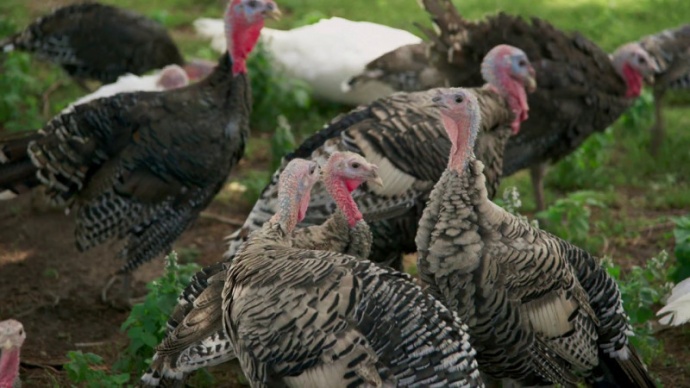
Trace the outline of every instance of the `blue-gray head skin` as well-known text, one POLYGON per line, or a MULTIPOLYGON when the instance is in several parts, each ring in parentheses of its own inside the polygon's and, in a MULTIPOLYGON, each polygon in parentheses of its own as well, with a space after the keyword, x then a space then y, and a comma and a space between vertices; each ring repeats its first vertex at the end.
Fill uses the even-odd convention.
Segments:
POLYGON ((227 50, 233 62, 233 75, 247 72, 246 59, 254 47, 259 37, 261 30, 264 26, 264 19, 269 18, 278 19, 281 14, 276 4, 273 0, 231 0, 228 5, 225 15, 225 29, 227 45, 227 50))
POLYGON ((309 203, 311 190, 313 186, 320 178, 320 170, 317 162, 301 159, 292 159, 281 174, 279 180, 279 189, 278 198, 279 208, 277 213, 273 216, 272 221, 280 223, 285 233, 291 234, 297 224, 304 219, 309 203))
POLYGON ((529 109, 526 92, 534 92, 537 86, 535 72, 527 56, 521 49, 508 45, 498 45, 487 53, 481 65, 481 72, 484 80, 500 94, 507 98, 511 109, 515 115, 515 119, 511 125, 514 135, 519 132, 521 122, 527 120, 529 109))
POLYGON ((438 95, 432 98, 434 105, 439 108, 441 115, 442 122, 451 142, 451 149, 449 159, 448 168, 462 173, 467 165, 469 158, 472 153, 481 122, 481 114, 476 96, 469 90, 462 88, 452 88, 441 90, 438 95))

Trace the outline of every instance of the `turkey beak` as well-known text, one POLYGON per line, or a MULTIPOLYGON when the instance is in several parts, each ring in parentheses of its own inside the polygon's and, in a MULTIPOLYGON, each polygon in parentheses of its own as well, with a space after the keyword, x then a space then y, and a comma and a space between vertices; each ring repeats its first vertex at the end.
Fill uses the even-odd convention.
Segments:
POLYGON ((372 165, 372 168, 370 172, 370 176, 368 180, 367 181, 368 183, 376 186, 382 188, 384 185, 382 178, 379 176, 378 171, 378 166, 372 165))
POLYGON ((12 349, 13 346, 11 341, 9 340, 11 339, 8 339, 3 343, 1 348, 6 351, 12 349))
POLYGON ((264 16, 271 19, 276 20, 276 21, 281 19, 282 14, 280 10, 279 10, 276 4, 272 3, 267 3, 267 8, 264 12, 264 16))

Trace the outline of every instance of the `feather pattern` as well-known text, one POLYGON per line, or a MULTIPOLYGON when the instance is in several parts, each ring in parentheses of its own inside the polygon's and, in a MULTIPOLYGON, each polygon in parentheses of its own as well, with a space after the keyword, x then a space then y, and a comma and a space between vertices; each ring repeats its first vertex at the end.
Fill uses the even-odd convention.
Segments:
MULTIPOLYGON (((231 71, 232 63, 228 55, 223 55, 218 66, 209 77, 197 84, 170 91, 125 93, 80 104, 54 118, 37 134, 31 137, 25 154, 15 154, 8 163, 0 164, 0 176, 5 176, 5 171, 30 160, 33 166, 20 177, 4 182, 0 189, 10 189, 23 184, 34 174, 47 189, 48 196, 54 203, 75 208, 77 216, 75 235, 78 249, 86 250, 111 238, 126 239, 127 243, 119 255, 128 260, 121 270, 127 272, 171 248, 172 243, 210 202, 242 155, 248 135, 248 119, 251 103, 249 85, 244 74, 233 76, 231 71)), ((0 145, 1 150, 12 149, 14 139, 0 145)))
POLYGON ((66 6, 38 19, 21 32, 0 41, 1 52, 20 50, 34 53, 38 58, 60 65, 70 76, 82 79, 93 79, 106 83, 115 82, 119 76, 129 73, 140 75, 150 70, 159 69, 170 64, 182 65, 184 61, 177 47, 165 28, 156 22, 134 12, 107 5, 95 3, 85 3, 66 6))
POLYGON ((365 384, 380 386, 482 386, 464 328, 456 316, 416 286, 409 275, 380 268, 372 263, 336 253, 292 248, 281 242, 286 236, 280 225, 269 223, 253 234, 229 269, 223 294, 224 326, 232 339, 241 364, 253 387, 262 387, 282 380, 287 386, 355 386, 365 384))

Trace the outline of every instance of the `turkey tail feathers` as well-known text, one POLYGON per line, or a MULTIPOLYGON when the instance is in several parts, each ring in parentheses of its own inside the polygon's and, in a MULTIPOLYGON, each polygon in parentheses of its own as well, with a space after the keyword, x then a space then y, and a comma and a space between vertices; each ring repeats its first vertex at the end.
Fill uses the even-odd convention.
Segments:
POLYGON ((620 387, 648 387, 653 388, 657 386, 653 379, 647 370, 639 355, 634 348, 630 345, 627 359, 623 359, 613 358, 609 355, 601 352, 599 356, 601 361, 600 368, 603 369, 604 375, 602 381, 595 381, 593 386, 598 387, 609 387, 613 386, 620 387))

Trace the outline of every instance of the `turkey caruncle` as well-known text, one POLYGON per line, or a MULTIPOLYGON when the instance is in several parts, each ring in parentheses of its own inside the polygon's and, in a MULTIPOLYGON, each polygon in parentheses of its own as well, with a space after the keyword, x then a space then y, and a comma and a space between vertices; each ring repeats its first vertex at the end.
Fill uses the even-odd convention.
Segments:
MULTIPOLYGON (((402 254, 416 252, 414 238, 427 196, 445 168, 450 144, 441 123, 437 109, 431 106, 430 99, 437 91, 410 93, 400 93, 354 110, 335 119, 320 131, 306 140, 297 150, 284 159, 283 168, 292 158, 309 158, 323 162, 335 151, 355 151, 379 166, 379 173, 384 183, 383 189, 364 185, 352 193, 358 206, 368 221, 374 236, 374 244, 369 259, 378 263, 400 267, 402 254)), ((482 107, 483 126, 476 145, 476 154, 490 167, 485 170, 490 192, 495 193, 501 176, 503 148, 507 140, 527 114, 525 99, 525 88, 535 88, 533 70, 525 53, 513 47, 499 46, 488 55, 481 69, 490 84, 474 90, 482 107)), ((230 237, 231 243, 227 254, 228 262, 250 232, 261 227, 277 210, 277 178, 282 169, 280 168, 255 205, 243 227, 230 237)), ((209 278, 222 269, 223 265, 217 264, 200 271, 181 295, 168 327, 176 327, 189 310, 192 303, 207 286, 209 278)), ((335 205, 322 185, 316 184, 306 219, 309 224, 320 224, 334 211, 335 205)))
POLYGON ((249 117, 251 110, 251 90, 247 76, 246 59, 255 44, 266 17, 275 17, 280 14, 273 0, 231 0, 228 5, 225 17, 228 37, 228 52, 220 58, 218 65, 208 77, 196 84, 170 91, 126 93, 100 99, 81 105, 54 118, 40 131, 0 144, 0 190, 21 191, 19 186, 45 184, 49 198, 59 204, 66 204, 76 212, 76 243, 79 250, 86 250, 111 238, 128 240, 119 255, 128 260, 118 273, 125 274, 171 248, 172 243, 211 201, 243 154, 249 131, 249 117))
MULTIPOLYGON (((544 209, 543 179, 547 164, 565 157, 579 147, 587 137, 610 126, 634 101, 640 94, 643 78, 651 76, 657 68, 645 50, 638 44, 623 46, 611 56, 579 33, 569 34, 536 17, 528 21, 518 17, 501 13, 476 22, 463 19, 450 0, 420 0, 421 4, 429 14, 436 27, 434 31, 420 27, 427 37, 428 66, 416 65, 434 77, 419 78, 417 83, 409 79, 411 74, 402 66, 405 82, 395 81, 389 85, 409 92, 434 87, 463 86, 478 86, 484 82, 478 67, 484 55, 496 45, 507 44, 520 48, 527 54, 535 68, 539 89, 527 99, 532 111, 530 119, 524 122, 519 133, 511 138, 505 148, 503 175, 508 176, 524 168, 530 168, 538 210, 544 209)), ((395 80, 400 68, 398 64, 383 60, 372 62, 366 72, 380 75, 377 81, 395 80)), ((411 73, 416 76, 423 73, 411 73)))
MULTIPOLYGON (((169 380, 182 380, 187 373, 203 367, 219 364, 235 357, 234 350, 227 335, 222 326, 222 292, 230 263, 220 263, 219 270, 214 273, 205 284, 209 286, 189 306, 190 310, 176 309, 171 318, 167 336, 157 348, 152 366, 143 378, 148 384, 166 385, 169 380)), ((350 152, 334 152, 323 167, 321 176, 324 186, 335 202, 338 209, 325 223, 295 230, 290 237, 290 243, 293 248, 322 250, 341 253, 363 259, 368 258, 371 247, 372 236, 368 226, 364 221, 351 195, 352 191, 365 182, 381 185, 377 166, 369 163, 360 155, 350 152)))
POLYGON ((476 349, 480 370, 488 378, 516 381, 520 386, 539 386, 557 384, 566 387, 576 387, 584 379, 595 386, 656 387, 629 338, 633 333, 616 284, 597 258, 561 239, 534 227, 490 202, 485 186, 482 163, 473 157, 472 149, 481 121, 477 98, 469 91, 458 87, 441 93, 433 99, 439 106, 445 128, 452 143, 448 167, 432 191, 429 202, 420 221, 416 241, 419 251, 417 268, 428 292, 458 314, 469 327, 470 341, 476 349))

